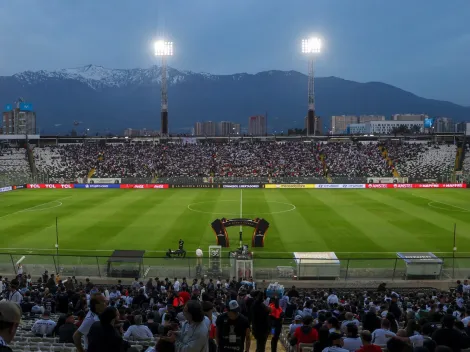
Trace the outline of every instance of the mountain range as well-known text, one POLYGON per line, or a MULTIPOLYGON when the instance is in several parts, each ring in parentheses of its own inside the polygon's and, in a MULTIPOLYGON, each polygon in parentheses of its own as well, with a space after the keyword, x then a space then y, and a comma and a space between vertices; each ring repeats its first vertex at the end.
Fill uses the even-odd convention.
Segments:
MULTIPOLYGON (((74 121, 82 122, 80 128, 89 128, 92 134, 108 131, 119 133, 125 128, 145 128, 158 131, 160 123, 160 99, 161 67, 155 66, 145 69, 109 69, 93 65, 54 71, 28 71, 9 76, 0 76, 0 106, 13 103, 20 97, 33 104, 37 117, 37 124, 42 134, 64 133, 71 130, 74 121)), ((252 74, 215 75, 178 70, 168 67, 169 124, 171 133, 184 133, 189 131, 196 121, 232 121, 246 126, 249 116, 268 113, 268 130, 283 130, 303 126, 307 108, 307 75, 294 71, 268 71, 252 74)), ((360 83, 335 77, 320 77, 315 79, 315 91, 317 115, 321 116, 325 128, 329 127, 330 115, 350 115, 375 114, 388 116, 398 113, 425 113, 432 117, 441 116, 452 117, 456 123, 470 119, 470 107, 465 107, 449 102, 423 98, 388 84, 377 82, 360 83)))

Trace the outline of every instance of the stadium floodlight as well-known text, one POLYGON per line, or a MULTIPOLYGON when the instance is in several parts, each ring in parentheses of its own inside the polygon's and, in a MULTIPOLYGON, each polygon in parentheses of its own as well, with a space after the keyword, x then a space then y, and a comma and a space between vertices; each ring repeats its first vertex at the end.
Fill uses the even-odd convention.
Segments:
POLYGON ((173 54, 173 42, 172 42, 161 40, 155 42, 155 55, 158 56, 172 56, 173 54))
POLYGON ((307 125, 307 135, 316 135, 316 127, 318 118, 315 115, 315 107, 314 84, 314 57, 321 52, 322 42, 320 38, 314 37, 310 37, 312 38, 302 39, 302 44, 301 48, 303 54, 307 55, 309 60, 308 67, 308 102, 307 125))
POLYGON ((322 45, 321 39, 316 37, 312 37, 314 38, 303 39, 302 42, 302 53, 307 54, 311 54, 320 53, 322 45))
POLYGON ((159 40, 154 43, 155 54, 157 57, 161 57, 162 61, 161 68, 161 127, 160 132, 161 136, 168 136, 168 104, 167 81, 167 57, 173 56, 173 42, 163 40, 159 40))

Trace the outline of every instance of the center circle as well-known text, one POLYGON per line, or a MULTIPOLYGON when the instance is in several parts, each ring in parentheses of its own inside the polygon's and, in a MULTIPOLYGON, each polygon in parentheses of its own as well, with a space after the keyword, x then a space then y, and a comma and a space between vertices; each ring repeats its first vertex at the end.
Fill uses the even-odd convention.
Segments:
MULTIPOLYGON (((237 209, 240 205, 240 201, 236 200, 215 200, 213 201, 207 201, 192 203, 187 206, 188 210, 199 213, 215 215, 221 215, 235 217, 240 217, 240 212, 237 213, 235 209, 237 209), (216 212, 208 211, 204 210, 204 205, 209 205, 221 202, 228 204, 230 205, 226 206, 218 206, 216 212), (220 211, 220 208, 227 208, 227 212, 220 211)), ((242 217, 248 216, 250 217, 254 216, 267 215, 271 215, 289 212, 295 210, 296 206, 290 203, 281 202, 275 201, 265 201, 265 203, 270 203, 275 204, 274 208, 279 210, 270 211, 268 212, 264 211, 253 213, 255 212, 246 212, 242 210, 242 217)))

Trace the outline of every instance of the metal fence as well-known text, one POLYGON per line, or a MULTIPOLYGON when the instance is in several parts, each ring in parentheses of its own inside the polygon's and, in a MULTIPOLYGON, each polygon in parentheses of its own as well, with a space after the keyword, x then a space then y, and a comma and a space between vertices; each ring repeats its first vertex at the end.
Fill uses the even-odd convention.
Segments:
MULTIPOLYGON (((62 278, 71 276, 108 278, 108 256, 81 255, 83 256, 22 253, 0 253, 0 275, 13 276, 17 273, 17 263, 24 255, 25 257, 22 262, 24 273, 32 275, 33 280, 47 270, 51 273, 59 272, 62 278)), ((337 280, 351 281, 358 280, 399 280, 406 279, 407 267, 403 260, 396 258, 341 258, 339 265, 339 276, 333 278, 337 280)), ((186 277, 190 278, 200 276, 197 269, 197 261, 196 257, 176 258, 145 256, 140 268, 140 278, 159 277, 186 277)), ((257 280, 288 280, 297 279, 301 262, 296 262, 293 257, 253 258, 253 272, 243 274, 243 276, 252 276, 257 280)), ((443 261, 442 271, 437 274, 433 279, 450 279, 466 277, 470 269, 470 257, 440 257, 443 261)), ((236 275, 234 262, 228 257, 228 253, 224 253, 219 270, 213 271, 208 258, 204 258, 201 272, 204 277, 213 277, 230 278, 236 275)), ((325 279, 319 270, 317 276, 310 274, 309 279, 325 279)), ((132 269, 123 265, 122 270, 132 269)))

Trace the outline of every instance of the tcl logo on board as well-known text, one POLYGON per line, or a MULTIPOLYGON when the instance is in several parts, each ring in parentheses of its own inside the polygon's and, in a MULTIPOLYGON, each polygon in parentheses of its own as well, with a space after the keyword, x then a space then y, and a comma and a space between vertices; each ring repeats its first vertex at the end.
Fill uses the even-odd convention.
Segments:
POLYGON ((72 189, 72 185, 68 184, 61 184, 61 186, 60 184, 61 188, 66 189, 72 189))
POLYGON ((28 188, 37 189, 41 188, 39 184, 30 184, 29 183, 28 188))
POLYGON ((57 187, 53 184, 45 184, 45 188, 54 189, 57 187))

